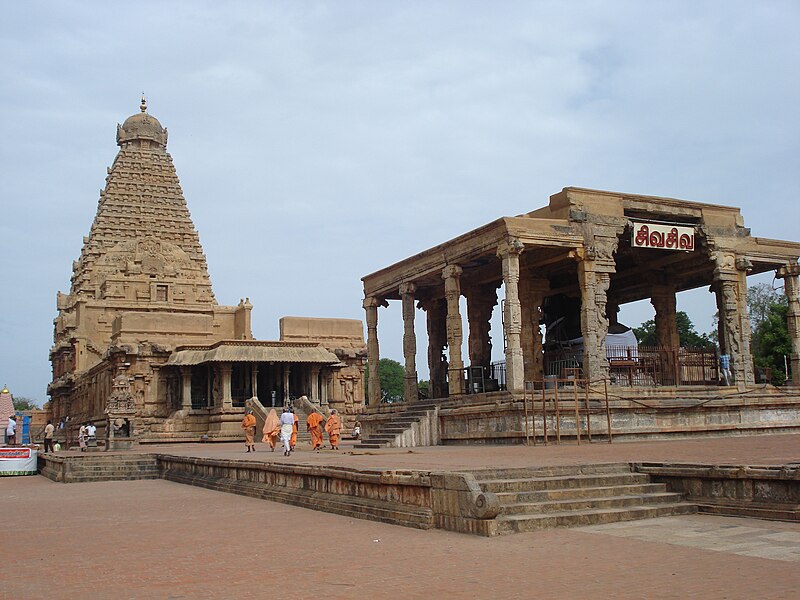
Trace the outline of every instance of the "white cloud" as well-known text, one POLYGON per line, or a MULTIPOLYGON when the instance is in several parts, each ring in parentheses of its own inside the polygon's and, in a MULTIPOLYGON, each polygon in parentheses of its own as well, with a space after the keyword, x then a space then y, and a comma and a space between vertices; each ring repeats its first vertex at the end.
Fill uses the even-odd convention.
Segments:
MULTIPOLYGON (((0 301, 0 335, 17 343, 0 351, 5 380, 15 393, 44 400, 56 291, 68 288, 71 265, 90 226, 107 165, 113 162, 115 125, 138 110, 139 92, 147 92, 151 112, 170 130, 170 147, 191 212, 205 248, 218 301, 229 304, 248 294, 255 303, 254 328, 260 337, 276 337, 278 317, 285 314, 361 317, 361 276, 501 216, 522 213, 544 205, 550 195, 568 184, 738 205, 756 235, 796 239, 800 86, 794 74, 800 58, 800 9, 795 2, 503 2, 315 2, 140 2, 129 5, 92 2, 9 4, 0 27, 0 76, 4 80, 0 192, 3 199, 3 273, 7 292, 0 301)), ((382 320, 382 352, 400 359, 400 319, 389 310, 382 320)), ((708 328, 714 302, 699 299, 685 306, 700 330, 708 328)))

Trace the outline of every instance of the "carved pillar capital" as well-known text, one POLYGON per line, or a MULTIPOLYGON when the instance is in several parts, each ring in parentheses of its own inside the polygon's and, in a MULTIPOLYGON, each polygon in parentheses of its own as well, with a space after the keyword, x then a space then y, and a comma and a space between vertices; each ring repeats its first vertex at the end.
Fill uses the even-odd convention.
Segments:
POLYGON ((462 273, 463 273, 463 269, 458 265, 447 265, 442 271, 442 278, 446 281, 454 279, 459 279, 462 273))
POLYGON ((370 309, 376 309, 379 307, 387 307, 389 303, 385 300, 374 296, 368 296, 362 301, 362 306, 365 310, 370 309))
POLYGON ((399 292, 401 296, 409 295, 413 295, 418 287, 412 282, 403 282, 399 287, 399 292))
POLYGON ((504 259, 511 255, 515 255, 518 256, 523 253, 525 248, 523 243, 517 237, 509 237, 499 243, 496 253, 499 258, 504 259))
POLYGON ((790 277, 796 277, 800 276, 800 264, 796 263, 787 263, 776 270, 776 278, 784 279, 790 277))

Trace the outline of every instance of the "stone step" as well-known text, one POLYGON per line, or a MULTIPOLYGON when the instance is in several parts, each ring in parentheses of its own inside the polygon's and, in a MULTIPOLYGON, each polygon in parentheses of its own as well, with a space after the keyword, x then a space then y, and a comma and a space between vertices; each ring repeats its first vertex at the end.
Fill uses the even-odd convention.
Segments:
POLYGON ((379 435, 383 434, 396 433, 401 433, 408 430, 408 427, 401 425, 384 425, 378 432, 379 435))
POLYGON ((564 500, 583 498, 601 498, 615 496, 630 496, 665 492, 667 488, 666 484, 660 483, 621 485, 611 486, 570 488, 520 492, 502 492, 496 493, 501 504, 510 504, 522 502, 536 502, 564 500))
POLYGON ((548 528, 586 526, 624 521, 696 513, 697 509, 696 505, 682 502, 680 503, 669 503, 650 506, 570 511, 532 515, 504 515, 497 518, 497 534, 506 534, 539 530, 548 528))
POLYGON ((617 485, 644 484, 649 482, 649 478, 646 474, 632 473, 613 473, 609 474, 596 474, 569 476, 507 479, 477 480, 483 491, 498 492, 524 492, 545 490, 564 489, 583 487, 601 487, 617 485))
POLYGON ((76 473, 105 473, 128 472, 158 472, 159 470, 157 465, 125 466, 92 466, 83 465, 79 466, 70 467, 70 471, 76 473))
POLYGON ((612 496, 601 498, 579 498, 566 500, 543 502, 523 502, 506 504, 502 505, 500 515, 535 515, 546 513, 566 512, 599 509, 607 509, 653 505, 665 503, 679 503, 682 499, 681 495, 676 493, 663 492, 654 494, 638 495, 628 495, 612 496))
POLYGON ((373 443, 387 443, 395 440, 396 436, 394 435, 376 435, 368 437, 363 441, 373 443))
POLYGON ((544 467, 495 469, 473 470, 469 471, 478 479, 501 479, 547 477, 613 473, 631 473, 632 469, 629 463, 596 463, 598 464, 575 465, 557 465, 544 467))
POLYGON ((142 473, 120 474, 109 474, 99 473, 97 474, 74 474, 67 476, 67 482, 74 483, 81 483, 105 481, 127 481, 149 479, 160 479, 159 473, 142 473))

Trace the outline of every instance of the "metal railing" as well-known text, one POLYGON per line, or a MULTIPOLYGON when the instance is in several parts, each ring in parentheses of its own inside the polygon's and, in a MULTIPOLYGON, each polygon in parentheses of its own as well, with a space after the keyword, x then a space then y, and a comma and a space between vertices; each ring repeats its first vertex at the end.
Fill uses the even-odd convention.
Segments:
POLYGON ((537 381, 527 381, 524 386, 523 401, 524 409, 526 444, 538 445, 537 436, 541 438, 543 444, 548 445, 551 436, 548 431, 548 421, 552 421, 555 443, 560 445, 562 434, 562 423, 565 418, 573 422, 576 442, 580 446, 583 430, 589 443, 592 443, 592 415, 605 414, 606 420, 605 434, 608 443, 612 443, 613 439, 611 416, 608 394, 607 380, 603 380, 603 400, 594 406, 590 400, 590 382, 586 379, 578 378, 580 369, 574 369, 571 373, 567 372, 563 378, 547 378, 537 381), (541 435, 536 431, 536 416, 540 416, 542 428, 541 435))
POLYGON ((506 390, 506 368, 505 361, 498 361, 491 364, 487 367, 479 365, 464 368, 464 372, 467 394, 474 394, 506 390))
MULTIPOLYGON (((609 370, 609 384, 620 386, 664 386, 687 385, 715 385, 719 383, 719 369, 716 349, 712 347, 700 348, 667 348, 655 346, 606 346, 606 354, 609 370)), ((565 369, 574 369, 582 366, 582 348, 562 348, 556 351, 547 351, 544 355, 544 374, 553 377, 561 377, 565 369)))

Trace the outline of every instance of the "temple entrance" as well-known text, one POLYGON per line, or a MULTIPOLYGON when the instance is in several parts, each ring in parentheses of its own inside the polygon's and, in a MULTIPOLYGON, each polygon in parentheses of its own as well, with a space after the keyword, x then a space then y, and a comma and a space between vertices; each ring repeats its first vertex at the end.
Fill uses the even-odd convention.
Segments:
POLYGON ((259 363, 258 367, 257 382, 257 395, 262 405, 266 407, 280 407, 284 404, 283 371, 283 366, 279 364, 267 363, 259 363))
POLYGON ((209 374, 209 369, 207 365, 196 365, 191 368, 191 403, 192 409, 203 409, 212 406, 211 393, 211 378, 209 374))

